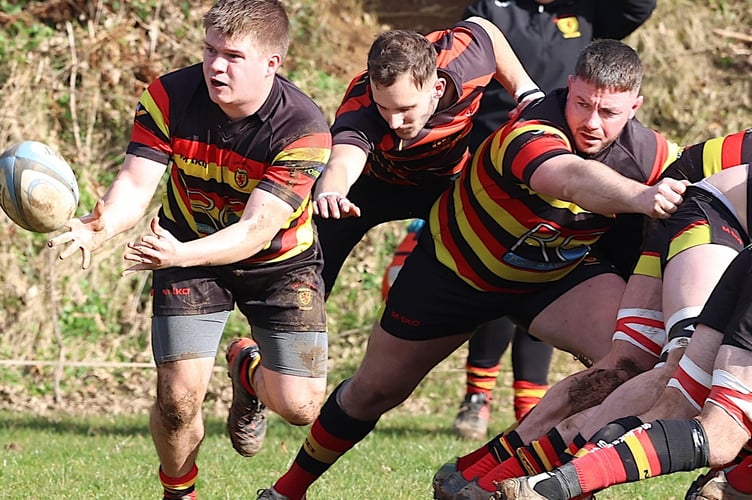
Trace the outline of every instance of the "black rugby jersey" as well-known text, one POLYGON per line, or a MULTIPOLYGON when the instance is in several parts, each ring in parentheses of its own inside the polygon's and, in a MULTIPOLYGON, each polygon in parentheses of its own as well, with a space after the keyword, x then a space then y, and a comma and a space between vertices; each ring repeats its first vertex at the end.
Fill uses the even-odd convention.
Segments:
POLYGON ((312 186, 322 170, 331 153, 331 138, 326 121, 315 103, 284 77, 277 76, 269 96, 257 113, 239 120, 230 121, 217 105, 210 100, 200 63, 165 75, 153 82, 141 96, 135 114, 135 121, 128 152, 169 166, 169 177, 160 212, 162 224, 182 242, 211 234, 239 220, 252 190, 257 188, 267 191, 288 203, 294 209, 291 217, 266 248, 243 262, 248 263, 275 262, 298 255, 312 245, 314 236, 310 198, 312 186))
MULTIPOLYGON (((571 202, 555 199, 535 192, 528 184, 533 172, 546 160, 561 154, 578 154, 564 117, 565 89, 561 89, 526 109, 521 118, 498 130, 482 143, 471 164, 449 190, 443 193, 432 208, 429 223, 437 258, 470 285, 480 290, 516 293, 535 288, 536 284, 553 281, 566 275, 584 259, 598 240, 614 223, 614 217, 590 212, 571 202)), ((600 153, 589 158, 602 162, 626 177, 647 184, 655 183, 663 171, 679 154, 680 147, 633 118, 614 142, 600 153)))

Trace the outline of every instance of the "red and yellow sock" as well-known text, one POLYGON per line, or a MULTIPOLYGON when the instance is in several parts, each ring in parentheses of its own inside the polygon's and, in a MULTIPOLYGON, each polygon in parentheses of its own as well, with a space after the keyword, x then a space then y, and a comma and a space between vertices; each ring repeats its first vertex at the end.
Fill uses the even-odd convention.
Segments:
POLYGON ((164 473, 161 467, 159 469, 159 478, 164 490, 163 499, 166 500, 177 500, 175 499, 185 500, 189 499, 194 500, 196 499, 195 485, 198 474, 198 468, 195 463, 190 471, 181 477, 171 477, 164 473))
POLYGON ((520 447, 516 450, 516 455, 519 460, 521 465, 527 473, 526 475, 532 475, 546 471, 550 471, 561 464, 558 457, 568 448, 557 429, 553 428, 544 436, 537 440, 534 440, 528 445, 520 447))
POLYGON ((496 491, 496 483, 509 478, 525 476, 527 474, 517 457, 511 457, 505 460, 479 479, 478 480, 478 485, 485 490, 489 492, 493 492, 496 491))
POLYGON ((576 457, 579 450, 583 448, 587 443, 587 441, 582 434, 578 433, 564 451, 559 457, 559 462, 562 464, 567 463, 576 457))
POLYGON ((514 450, 524 444, 515 430, 498 435, 485 445, 472 453, 457 460, 457 468, 465 479, 470 480, 478 477, 482 477, 505 460, 514 455, 514 450))
POLYGON ((544 385, 536 384, 532 382, 524 380, 515 380, 513 384, 514 397, 513 402, 515 417, 518 420, 522 419, 533 407, 537 405, 548 389, 548 385, 544 385))
POLYGON ((340 458, 345 453, 370 433, 378 421, 361 421, 348 416, 340 406, 336 398, 344 385, 340 385, 330 396, 322 408, 319 416, 312 425, 304 444, 299 451, 292 466, 274 485, 274 489, 279 493, 286 496, 291 500, 299 500, 303 498, 309 486, 340 458))
POLYGON ((497 364, 491 367, 485 367, 475 366, 468 363, 466 366, 466 394, 484 393, 490 399, 492 391, 496 384, 496 381, 500 373, 501 365, 497 364))
POLYGON ((254 374, 260 363, 261 357, 259 356, 252 357, 247 357, 241 362, 240 373, 246 373, 248 376, 241 379, 241 384, 248 393, 255 395, 256 393, 255 389, 252 384, 254 374))
POLYGON ((529 482, 535 492, 549 499, 573 498, 586 493, 592 493, 613 485, 633 482, 660 475, 681 471, 690 471, 708 465, 708 451, 707 438, 701 425, 695 420, 657 420, 632 430, 623 435, 621 439, 603 447, 594 450, 584 456, 561 466, 549 472, 530 478, 529 482))

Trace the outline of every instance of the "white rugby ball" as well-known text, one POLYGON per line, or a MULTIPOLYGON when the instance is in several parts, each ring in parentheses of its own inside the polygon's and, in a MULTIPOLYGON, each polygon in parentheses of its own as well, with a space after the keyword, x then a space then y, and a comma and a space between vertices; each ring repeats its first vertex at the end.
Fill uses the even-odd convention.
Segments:
POLYGON ((11 220, 23 228, 33 232, 46 233, 59 229, 74 215, 79 201, 79 189, 75 175, 67 161, 54 149, 43 143, 35 141, 24 141, 7 148, 0 156, 0 205, 11 220))

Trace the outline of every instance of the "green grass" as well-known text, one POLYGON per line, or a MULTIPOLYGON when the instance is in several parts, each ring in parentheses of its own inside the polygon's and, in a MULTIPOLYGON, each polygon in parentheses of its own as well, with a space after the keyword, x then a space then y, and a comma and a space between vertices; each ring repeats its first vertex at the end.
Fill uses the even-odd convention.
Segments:
MULTIPOLYGON (((156 474, 157 460, 147 428, 146 415, 123 417, 44 417, 0 411, 0 481, 4 498, 23 499, 50 497, 65 499, 119 498, 124 499, 158 498, 161 492, 156 474)), ((332 500, 360 498, 407 499, 431 498, 430 481, 436 468, 456 455, 474 449, 478 444, 458 441, 449 430, 450 413, 412 415, 399 409, 382 419, 376 431, 343 458, 310 489, 309 500, 332 500)), ((255 498, 256 489, 269 486, 288 467, 308 429, 289 426, 277 418, 271 418, 266 445, 256 457, 249 459, 236 455, 224 433, 224 422, 216 417, 208 418, 206 437, 199 457, 200 477, 197 488, 201 499, 255 498)), ((598 494, 598 500, 635 499, 681 499, 695 473, 683 473, 635 484, 616 487, 598 494)))

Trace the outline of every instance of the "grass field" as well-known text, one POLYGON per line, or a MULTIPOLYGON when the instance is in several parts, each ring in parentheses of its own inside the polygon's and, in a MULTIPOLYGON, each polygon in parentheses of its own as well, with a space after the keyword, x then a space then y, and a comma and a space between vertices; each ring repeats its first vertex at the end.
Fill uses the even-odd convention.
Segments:
MULTIPOLYGON (((149 434, 144 400, 111 394, 112 416, 84 415, 88 410, 103 414, 103 398, 90 396, 91 408, 86 408, 86 400, 68 405, 69 411, 46 410, 42 413, 0 410, 0 498, 29 499, 51 495, 63 499, 105 499, 115 497, 126 499, 159 498, 160 488, 156 474, 158 462, 149 434)), ((431 477, 441 464, 475 449, 483 443, 459 440, 451 433, 451 423, 464 389, 462 368, 467 351, 463 348, 443 362, 429 375, 404 404, 384 416, 374 432, 341 459, 310 490, 308 500, 338 500, 368 498, 388 500, 431 499, 431 477)), ((207 428, 198 463, 201 472, 198 483, 199 499, 255 499, 256 490, 270 485, 288 468, 309 429, 289 426, 277 417, 272 416, 265 446, 253 459, 242 458, 234 452, 224 431, 229 383, 219 359, 218 367, 211 382, 211 394, 205 403, 207 428)), ((629 485, 615 487, 598 494, 598 500, 680 500, 696 473, 682 473, 629 485)), ((494 402, 491 429, 497 432, 512 424, 510 355, 508 351, 502 359, 503 370, 493 394, 494 402)), ((357 367, 357 358, 347 350, 360 350, 363 331, 335 338, 330 355, 345 362, 332 364, 329 390, 357 367)), ((580 366, 569 355, 556 350, 551 368, 550 382, 555 382, 580 366)), ((153 371, 141 370, 142 379, 135 382, 153 388, 153 371)), ((118 379, 132 377, 126 372, 113 375, 118 379)), ((97 370, 77 372, 81 379, 97 370)))
MULTIPOLYGON (((0 412, 0 445, 1 451, 0 483, 3 498, 14 499, 52 498, 65 499, 135 499, 158 498, 161 492, 156 474, 157 461, 148 432, 146 416, 108 417, 66 417, 42 418, 16 413, 0 412)), ((457 454, 474 448, 475 444, 459 441, 451 434, 447 425, 449 414, 411 414, 399 410, 383 418, 375 432, 344 457, 310 489, 308 500, 342 500, 376 498, 387 500, 430 499, 431 478, 437 467, 457 454)), ((266 443, 261 452, 252 459, 242 458, 233 451, 224 432, 224 421, 215 416, 207 421, 207 434, 199 457, 200 477, 197 485, 200 499, 255 499, 256 490, 270 485, 288 467, 305 435, 307 429, 291 427, 277 418, 272 418, 266 443)), ((683 473, 635 484, 616 487, 597 494, 599 500, 635 499, 656 500, 682 499, 687 487, 696 474, 683 473)))

